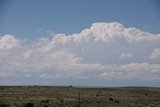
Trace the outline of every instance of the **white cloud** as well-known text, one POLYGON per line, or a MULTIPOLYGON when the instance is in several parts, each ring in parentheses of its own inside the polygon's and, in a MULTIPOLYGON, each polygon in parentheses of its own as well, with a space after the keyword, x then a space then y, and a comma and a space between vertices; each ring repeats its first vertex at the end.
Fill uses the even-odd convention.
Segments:
POLYGON ((18 47, 20 45, 20 41, 18 40, 14 37, 10 35, 6 35, 0 38, 0 50, 4 50, 11 49, 18 47))
POLYGON ((122 54, 121 54, 119 58, 120 60, 131 59, 135 56, 129 53, 124 53, 122 54))
POLYGON ((155 48, 157 49, 154 49, 150 57, 152 59, 160 59, 160 48, 155 48))
MULTIPOLYGON (((79 79, 86 80, 91 78, 103 80, 127 80, 127 82, 131 83, 130 79, 137 79, 145 81, 160 81, 160 62, 151 59, 159 58, 160 38, 159 34, 157 35, 141 31, 135 28, 128 28, 116 22, 110 23, 94 23, 91 27, 84 30, 80 33, 71 35, 59 34, 54 35, 52 39, 47 38, 40 38, 36 41, 31 44, 26 45, 22 44, 21 40, 17 39, 13 36, 9 35, 2 36, 0 39, 0 76, 7 77, 8 74, 16 74, 17 78, 22 76, 26 77, 24 78, 30 77, 50 79, 57 79, 61 78, 65 80, 67 78, 71 78, 75 80, 79 79)), ((155 85, 160 85, 159 83, 155 85)))

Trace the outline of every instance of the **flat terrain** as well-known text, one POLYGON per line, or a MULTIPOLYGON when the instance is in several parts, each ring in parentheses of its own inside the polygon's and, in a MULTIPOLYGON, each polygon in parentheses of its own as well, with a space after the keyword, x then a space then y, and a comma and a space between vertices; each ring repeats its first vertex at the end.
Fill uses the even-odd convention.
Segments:
POLYGON ((73 86, 67 87, 61 87, 41 86, 0 86, 0 107, 160 107, 160 88, 139 87, 133 87, 113 88, 85 88, 71 87, 73 86))

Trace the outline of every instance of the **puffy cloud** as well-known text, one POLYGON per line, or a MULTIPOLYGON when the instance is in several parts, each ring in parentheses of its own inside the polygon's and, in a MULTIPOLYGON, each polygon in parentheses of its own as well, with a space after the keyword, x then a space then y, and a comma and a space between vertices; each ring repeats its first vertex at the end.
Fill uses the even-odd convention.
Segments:
POLYGON ((154 49, 150 57, 150 58, 155 59, 160 59, 160 48, 156 48, 158 49, 154 49))
POLYGON ((159 64, 155 64, 141 63, 129 63, 131 64, 119 65, 114 65, 106 66, 106 69, 108 69, 108 72, 104 72, 97 76, 100 76, 101 78, 108 79, 114 78, 117 79, 132 79, 130 78, 138 79, 140 78, 144 80, 150 80, 159 81, 160 74, 159 69, 160 69, 160 65, 159 64))
MULTIPOLYGON (((30 44, 26 45, 22 44, 21 40, 17 39, 13 36, 9 35, 2 36, 0 40, 0 77, 11 77, 16 76, 16 78, 24 77, 25 78, 33 78, 41 81, 44 79, 48 79, 52 80, 61 79, 65 82, 67 79, 80 80, 84 80, 89 82, 89 79, 97 80, 97 84, 101 84, 101 81, 115 80, 120 81, 127 80, 128 84, 132 82, 133 79, 137 80, 138 79, 142 81, 160 81, 160 61, 152 60, 156 58, 159 59, 160 38, 159 34, 157 35, 141 31, 135 28, 128 28, 116 22, 110 23, 104 23, 94 23, 91 27, 84 30, 78 34, 67 35, 63 34, 56 34, 51 38, 40 38, 34 42, 30 44)), ((156 86, 160 86, 160 84, 155 84, 156 86)), ((84 84, 79 82, 78 82, 78 84, 84 84)))
POLYGON ((20 41, 18 40, 14 37, 10 35, 6 35, 0 38, 0 50, 4 50, 7 49, 5 50, 9 49, 13 49, 19 46, 20 45, 20 41))

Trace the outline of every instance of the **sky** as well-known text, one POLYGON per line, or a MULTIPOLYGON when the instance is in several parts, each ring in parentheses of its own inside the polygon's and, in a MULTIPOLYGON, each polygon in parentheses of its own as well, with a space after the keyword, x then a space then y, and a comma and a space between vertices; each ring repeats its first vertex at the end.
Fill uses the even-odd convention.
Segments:
POLYGON ((151 86, 160 87, 160 8, 160 2, 157 0, 99 0, 26 0, 1 0, 0 3, 0 85, 32 85, 36 84, 43 85, 65 85, 88 86, 151 86))

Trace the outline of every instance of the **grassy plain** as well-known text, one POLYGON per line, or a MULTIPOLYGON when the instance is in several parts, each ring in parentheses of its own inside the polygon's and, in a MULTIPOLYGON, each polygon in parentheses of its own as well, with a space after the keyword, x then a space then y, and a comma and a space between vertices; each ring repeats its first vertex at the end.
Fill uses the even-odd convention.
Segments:
POLYGON ((107 88, 94 88, 74 87, 65 87, 45 86, 0 86, 0 107, 160 107, 160 88, 140 87, 127 87, 107 88))

